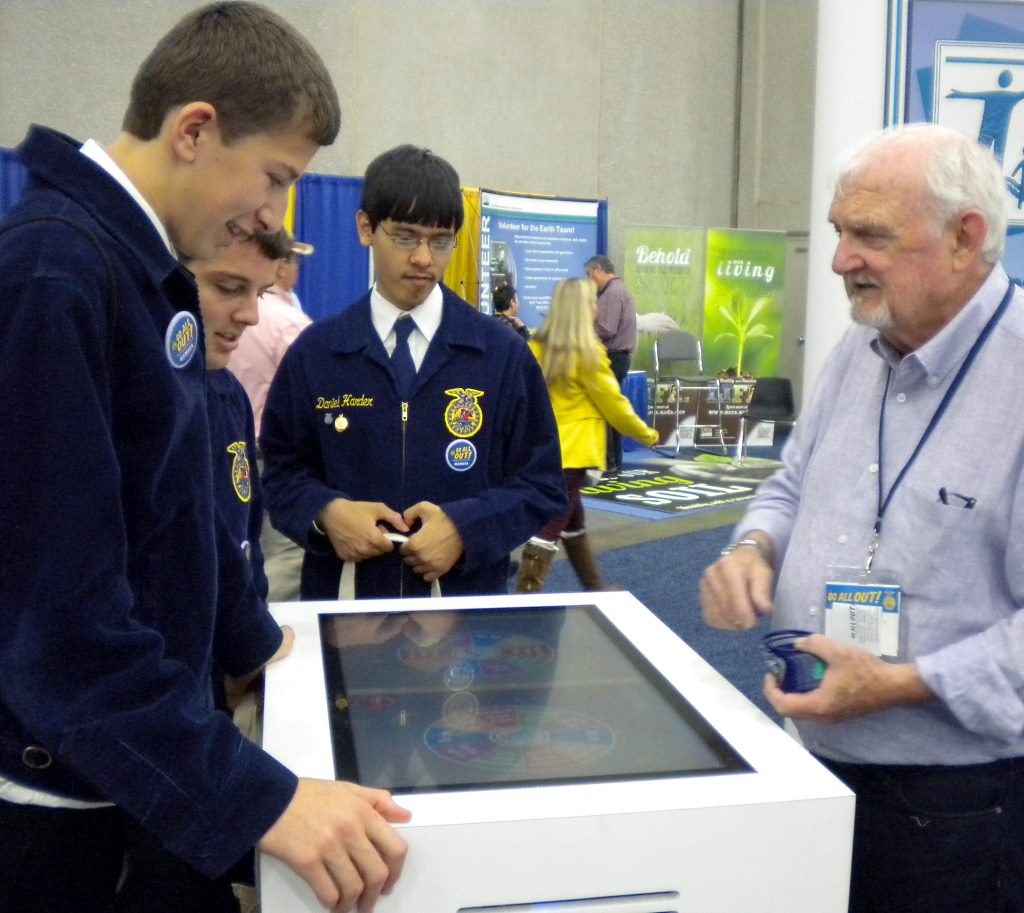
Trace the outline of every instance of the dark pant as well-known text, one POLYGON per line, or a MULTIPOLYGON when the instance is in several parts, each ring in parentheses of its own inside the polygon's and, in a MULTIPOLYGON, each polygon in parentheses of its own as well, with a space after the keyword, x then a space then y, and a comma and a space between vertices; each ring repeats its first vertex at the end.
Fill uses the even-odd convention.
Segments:
MULTIPOLYGON (((606 464, 608 470, 618 470, 622 468, 623 460, 622 435, 609 424, 607 430, 606 453, 606 464)), ((619 383, 620 389, 629 371, 631 359, 631 351, 608 351, 611 369, 619 383)))
POLYGON ((86 809, 53 809, 12 803, 0 800, 0 913, 104 913, 110 909, 122 870, 124 847, 124 821, 122 813, 116 808, 86 809))
POLYGON ((557 542, 564 532, 575 533, 581 532, 585 525, 585 515, 580 490, 586 481, 586 469, 576 468, 572 469, 562 469, 568 498, 568 508, 564 514, 545 525, 537 536, 551 542, 557 542))
POLYGON ((112 908, 112 913, 237 913, 239 906, 232 890, 229 876, 214 880, 208 878, 165 849, 155 837, 129 818, 126 822, 127 842, 125 876, 112 908))
POLYGON ((1024 758, 965 767, 852 765, 819 759, 857 794, 849 911, 853 913, 1019 913, 1024 910, 1024 758))
POLYGON ((0 913, 237 913, 239 907, 230 886, 230 875, 214 881, 202 875, 162 847, 156 839, 117 808, 85 809, 55 809, 0 801, 0 913))

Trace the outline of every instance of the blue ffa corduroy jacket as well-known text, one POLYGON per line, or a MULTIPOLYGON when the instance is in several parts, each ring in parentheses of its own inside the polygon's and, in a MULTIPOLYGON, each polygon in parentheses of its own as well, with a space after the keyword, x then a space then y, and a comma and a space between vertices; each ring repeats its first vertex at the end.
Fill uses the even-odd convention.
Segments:
MULTIPOLYGON (((240 555, 249 565, 257 592, 265 599, 268 591, 260 540, 263 518, 263 506, 260 480, 255 455, 255 431, 253 414, 249 399, 242 385, 230 370, 209 371, 207 401, 211 440, 214 496, 231 539, 231 551, 240 555)), ((244 625, 246 620, 242 617, 238 622, 244 625)))
MULTIPOLYGON (((327 539, 312 530, 313 519, 334 497, 383 502, 400 513, 423 499, 439 505, 456 525, 466 552, 440 583, 444 596, 506 593, 509 553, 566 508, 557 430, 540 368, 523 341, 443 287, 443 317, 419 370, 411 400, 403 405, 397 392, 389 357, 371 322, 368 294, 340 315, 314 323, 290 347, 273 382, 264 412, 260 443, 265 459, 264 493, 273 525, 306 549, 302 575, 302 598, 336 598, 341 566, 327 539)), ((396 551, 358 564, 356 591, 361 598, 427 595, 428 585, 405 566, 396 551)))
POLYGON ((44 221, 0 234, 0 501, 3 516, 0 579, 0 775, 27 786, 72 797, 112 801, 142 822, 179 856, 208 875, 219 874, 256 842, 285 808, 295 790, 295 776, 239 734, 227 717, 212 710, 211 661, 235 676, 259 667, 280 640, 268 645, 269 616, 260 616, 239 640, 214 643, 218 599, 227 613, 252 613, 251 583, 217 564, 217 545, 230 535, 215 518, 205 397, 206 378, 196 289, 191 277, 171 256, 143 212, 116 182, 77 150, 77 143, 52 131, 34 127, 18 151, 32 178, 24 198, 0 224, 0 230, 22 219, 56 214, 88 227, 112 260, 112 279, 96 246, 74 227, 44 221))

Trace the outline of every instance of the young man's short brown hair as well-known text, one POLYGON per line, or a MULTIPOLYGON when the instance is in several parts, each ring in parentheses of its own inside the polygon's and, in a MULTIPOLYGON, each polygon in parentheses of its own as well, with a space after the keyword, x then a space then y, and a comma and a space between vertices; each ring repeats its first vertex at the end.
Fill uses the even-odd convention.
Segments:
POLYGON ((300 128, 310 140, 321 146, 331 145, 340 129, 340 107, 334 85, 324 63, 311 44, 280 16, 263 6, 249 2, 217 2, 189 13, 160 41, 140 67, 134 79, 122 129, 140 139, 149 141, 158 135, 169 110, 192 102, 205 101, 217 108, 222 140, 227 143, 254 134, 300 128))
POLYGON ((269 260, 281 260, 291 257, 293 238, 286 229, 281 229, 273 234, 257 229, 251 234, 250 241, 258 245, 262 254, 269 260))

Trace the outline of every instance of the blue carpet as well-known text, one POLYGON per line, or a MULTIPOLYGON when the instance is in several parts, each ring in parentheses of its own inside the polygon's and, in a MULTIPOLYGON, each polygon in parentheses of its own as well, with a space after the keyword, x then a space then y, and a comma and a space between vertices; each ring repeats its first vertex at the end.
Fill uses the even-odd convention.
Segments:
MULTIPOLYGON (((714 561, 733 533, 731 527, 721 527, 601 552, 597 559, 607 585, 615 584, 631 592, 683 640, 764 712, 774 719, 780 719, 763 698, 762 687, 765 669, 760 640, 767 631, 767 621, 751 631, 737 633, 715 630, 704 625, 699 604, 699 580, 705 568, 714 561)), ((545 588, 545 592, 576 592, 580 585, 566 560, 554 563, 545 588)))

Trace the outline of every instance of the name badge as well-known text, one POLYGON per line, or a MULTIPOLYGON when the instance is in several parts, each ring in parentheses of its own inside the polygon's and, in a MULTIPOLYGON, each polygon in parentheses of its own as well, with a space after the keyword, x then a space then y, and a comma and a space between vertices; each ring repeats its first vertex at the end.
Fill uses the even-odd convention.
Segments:
POLYGON ((165 332, 165 354, 172 367, 176 369, 183 369, 189 364, 196 353, 199 345, 199 329, 198 322, 193 314, 187 311, 179 311, 171 320, 165 332))
POLYGON ((896 657, 899 652, 899 630, 901 591, 899 585, 847 578, 825 583, 825 635, 839 641, 859 646, 877 656, 896 657))

